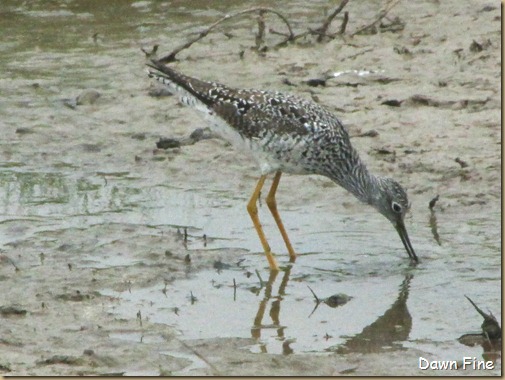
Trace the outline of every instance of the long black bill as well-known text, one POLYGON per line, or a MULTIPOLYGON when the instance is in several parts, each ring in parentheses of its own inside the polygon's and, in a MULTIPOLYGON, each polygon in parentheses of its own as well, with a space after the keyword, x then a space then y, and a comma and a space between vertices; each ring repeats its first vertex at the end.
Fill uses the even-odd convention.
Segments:
POLYGON ((404 221, 399 221, 395 226, 409 256, 413 262, 418 263, 418 257, 417 257, 409 239, 407 231, 403 222, 404 221))

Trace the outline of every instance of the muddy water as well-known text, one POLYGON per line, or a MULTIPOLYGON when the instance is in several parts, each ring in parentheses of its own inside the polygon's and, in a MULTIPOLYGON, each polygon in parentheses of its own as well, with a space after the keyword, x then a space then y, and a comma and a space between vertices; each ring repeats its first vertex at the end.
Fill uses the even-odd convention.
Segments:
MULTIPOLYGON (((15 307, 0 314, 0 371, 13 375, 84 374, 168 375, 223 374, 336 375, 340 374, 419 375, 418 358, 462 361, 465 356, 495 361, 494 370, 429 371, 431 375, 501 373, 501 353, 478 344, 471 347, 457 342, 460 335, 479 331, 482 320, 463 294, 501 319, 500 196, 499 9, 457 1, 452 5, 418 1, 415 10, 399 4, 393 13, 406 23, 404 31, 338 40, 318 46, 290 47, 260 56, 247 48, 254 44, 252 22, 246 18, 224 27, 233 38, 218 33, 182 54, 178 68, 192 74, 241 86, 282 89, 308 97, 313 95, 343 118, 353 136, 375 129, 378 137, 353 137, 353 142, 372 171, 396 177, 408 189, 413 208, 406 223, 421 264, 410 267, 400 240, 390 223, 322 177, 283 176, 278 195, 279 208, 299 259, 289 264, 282 240, 262 201, 259 214, 282 269, 277 275, 270 273, 245 207, 258 176, 254 163, 221 140, 213 139, 169 151, 155 149, 158 137, 182 137, 205 125, 189 110, 179 107, 174 99, 150 97, 141 48, 159 44, 163 54, 227 11, 246 7, 238 2, 192 2, 192 9, 183 2, 69 2, 62 4, 3 2, 0 6, 0 69, 0 130, 0 307, 15 307), (286 77, 296 84, 326 72, 345 72, 325 87, 289 86, 281 82, 286 77), (316 303, 308 285, 321 299, 342 293, 350 299, 336 307, 316 303), (405 101, 400 108, 381 105, 382 100, 409 98, 415 94, 434 99, 438 102, 405 101), (101 96, 77 106, 76 97, 93 89, 101 96), (437 193, 441 196, 432 213, 427 204, 437 193), (473 35, 461 32, 462 25, 471 25, 473 35), (370 72, 368 76, 352 75, 358 70, 370 72), (469 49, 474 39, 482 48, 469 49)), ((302 2, 276 3, 300 30, 319 19, 326 2, 316 2, 307 10, 302 2)), ((349 5, 350 29, 355 30, 380 11, 379 1, 349 5)), ((284 27, 269 19, 277 31, 284 27)), ((271 34, 268 42, 275 43, 279 38, 271 34)))

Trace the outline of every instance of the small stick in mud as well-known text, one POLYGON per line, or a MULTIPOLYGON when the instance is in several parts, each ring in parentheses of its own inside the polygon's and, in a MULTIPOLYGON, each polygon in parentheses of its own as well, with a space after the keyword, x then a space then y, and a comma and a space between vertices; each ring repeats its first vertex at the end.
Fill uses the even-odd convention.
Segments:
POLYGON ((438 230, 437 220, 434 208, 436 203, 439 198, 439 197, 438 193, 435 197, 430 200, 429 204, 430 214, 430 218, 429 222, 433 236, 436 242, 441 246, 441 242, 438 230))
POLYGON ((431 229, 431 231, 435 240, 440 246, 442 245, 441 243, 440 236, 438 232, 438 227, 437 220, 435 212, 436 211, 431 208, 430 209, 430 218, 429 222, 431 229))
POLYGON ((144 52, 145 55, 147 59, 154 59, 156 56, 157 51, 159 47, 159 45, 157 44, 152 47, 151 51, 148 51, 142 47, 141 46, 141 51, 144 52))
POLYGON ((432 210, 435 206, 436 202, 439 200, 439 196, 438 193, 435 197, 430 200, 429 205, 429 209, 432 210))
POLYGON ((142 328, 142 318, 140 309, 137 313, 137 320, 139 320, 139 323, 142 328))
POLYGON ((264 45, 265 27, 265 21, 263 16, 265 12, 261 11, 260 11, 257 19, 258 27, 258 32, 256 35, 255 41, 256 45, 256 49, 259 50, 264 45))
POLYGON ((237 287, 235 278, 233 278, 233 283, 234 293, 233 300, 236 301, 236 293, 237 287))
POLYGON ((313 295, 317 304, 319 304, 321 301, 317 296, 314 291, 310 288, 311 287, 307 285, 307 286, 313 295))
POLYGON ((349 14, 346 10, 346 12, 344 12, 344 16, 340 29, 339 34, 341 35, 345 34, 346 27, 349 19, 349 14))
POLYGON ((192 305, 197 301, 197 299, 193 294, 191 290, 190 293, 190 301, 192 305))
MULTIPOLYGON (((16 265, 15 261, 6 255, 2 254, 0 254, 0 263, 3 261, 10 263, 14 268, 17 273, 19 271, 19 267, 16 265)), ((41 260, 43 263, 43 253, 41 253, 41 260)))
MULTIPOLYGON (((317 42, 322 42, 323 39, 326 34, 329 27, 334 18, 338 15, 347 4, 349 0, 343 0, 340 4, 335 10, 325 21, 321 27, 316 30, 319 34, 317 38, 317 42)), ((345 30, 345 26, 343 29, 345 30)))
POLYGON ((455 162, 459 164, 461 167, 462 168, 468 167, 468 163, 462 160, 458 157, 455 160, 455 162))
POLYGON ((242 263, 243 261, 244 263, 245 259, 240 259, 236 262, 236 266, 240 267, 240 266, 242 263))
POLYGON ((481 326, 484 335, 489 341, 494 340, 501 339, 501 328, 498 322, 494 316, 491 312, 488 314, 482 311, 469 297, 465 295, 465 296, 474 307, 477 311, 484 319, 484 320, 481 326))

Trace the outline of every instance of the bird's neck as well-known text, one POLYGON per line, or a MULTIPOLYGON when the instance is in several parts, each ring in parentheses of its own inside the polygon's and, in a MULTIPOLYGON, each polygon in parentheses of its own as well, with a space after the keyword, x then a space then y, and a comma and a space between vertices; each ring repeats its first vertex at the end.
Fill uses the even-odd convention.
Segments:
POLYGON ((364 163, 360 159, 356 152, 347 163, 334 169, 329 177, 339 185, 351 193, 359 200, 362 202, 373 206, 377 201, 376 197, 379 193, 378 189, 380 184, 380 178, 370 173, 364 163))

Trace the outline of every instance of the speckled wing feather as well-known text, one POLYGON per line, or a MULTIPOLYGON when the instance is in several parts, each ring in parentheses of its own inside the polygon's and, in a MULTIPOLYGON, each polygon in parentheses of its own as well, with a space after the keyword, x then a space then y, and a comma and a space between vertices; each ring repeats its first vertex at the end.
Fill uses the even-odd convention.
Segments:
MULTIPOLYGON (((246 138, 261 138, 269 131, 274 131, 279 135, 288 134, 292 136, 317 135, 322 131, 326 137, 331 137, 333 130, 335 137, 348 139, 347 133, 345 129, 336 117, 320 106, 313 102, 290 95, 286 95, 276 92, 239 89, 233 89, 218 83, 204 81, 184 75, 156 61, 148 66, 155 68, 158 72, 150 71, 149 75, 168 85, 181 88, 201 102, 211 111, 224 120, 246 138)), ((182 102, 191 103, 191 99, 182 96, 182 102)))

